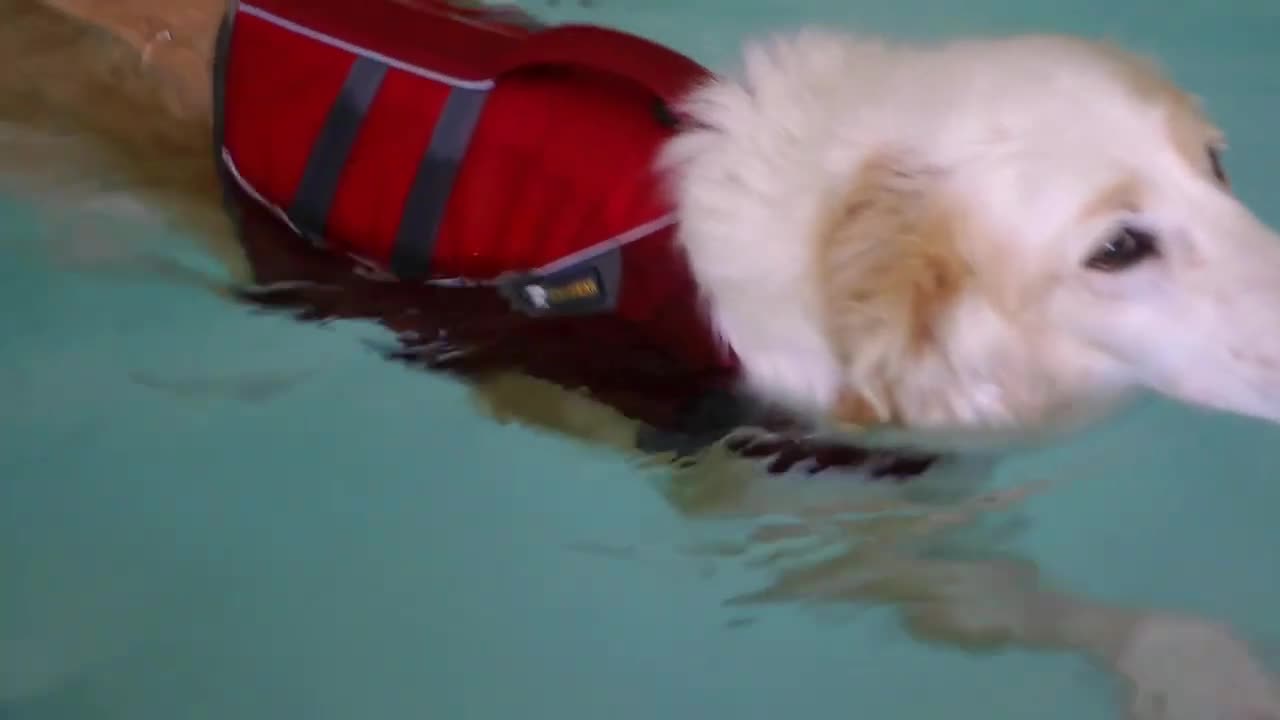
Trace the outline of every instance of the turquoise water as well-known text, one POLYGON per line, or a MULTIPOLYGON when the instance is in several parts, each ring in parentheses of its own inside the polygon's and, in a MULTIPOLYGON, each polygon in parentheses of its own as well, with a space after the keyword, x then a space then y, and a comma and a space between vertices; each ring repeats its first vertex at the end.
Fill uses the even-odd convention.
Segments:
MULTIPOLYGON (((653 475, 609 455, 481 417, 460 387, 383 362, 360 342, 380 334, 359 324, 317 328, 228 306, 202 293, 124 272, 89 271, 67 258, 125 230, 62 224, 11 202, 0 205, 6 259, 0 270, 0 698, 0 720, 60 718, 302 718, 559 719, 848 717, 1117 718, 1113 679, 1075 655, 1018 651, 982 655, 908 637, 889 608, 726 607, 725 599, 768 582, 773 570, 735 558, 709 560, 686 550, 697 539, 737 530, 681 517, 655 492, 653 475)), ((1000 486, 1053 477, 1064 481, 1007 513, 982 520, 969 540, 1029 559, 1058 587, 1101 601, 1180 610, 1229 622, 1267 658, 1280 637, 1280 581, 1274 571, 1280 430, 1153 402, 1083 436, 1001 466, 1000 486)), ((1229 167, 1239 193, 1271 224, 1280 223, 1280 199, 1272 185, 1280 153, 1271 133, 1280 117, 1280 5, 1263 2, 1002 3, 721 0, 697 4, 596 0, 596 7, 545 7, 544 14, 616 24, 674 44, 713 64, 726 60, 744 33, 814 21, 911 34, 1042 28, 1107 35, 1159 54, 1180 81, 1196 89, 1231 137, 1229 167)))

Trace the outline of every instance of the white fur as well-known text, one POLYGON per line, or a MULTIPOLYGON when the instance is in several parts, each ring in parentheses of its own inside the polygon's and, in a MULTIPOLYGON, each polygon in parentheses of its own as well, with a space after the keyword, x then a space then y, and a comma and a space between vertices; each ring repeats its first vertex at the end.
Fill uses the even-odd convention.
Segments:
MULTIPOLYGON (((1092 44, 1048 35, 972 40, 940 45, 910 45, 806 30, 747 46, 739 75, 717 78, 691 93, 683 107, 694 126, 670 142, 661 159, 681 215, 680 236, 717 331, 739 356, 749 388, 767 399, 822 417, 830 414, 842 389, 851 388, 878 402, 867 381, 872 372, 887 377, 914 430, 1024 430, 1084 417, 1144 386, 1199 404, 1280 419, 1280 340, 1265 339, 1264 325, 1280 326, 1280 251, 1274 236, 1201 167, 1192 167, 1169 133, 1170 112, 1183 112, 1157 93, 1145 96, 1134 88, 1135 57, 1118 60, 1092 44), (970 224, 955 247, 975 278, 935 322, 942 330, 935 348, 909 358, 902 333, 873 333, 842 349, 828 328, 820 291, 825 269, 817 259, 828 206, 850 187, 863 162, 889 151, 931 168, 929 192, 948 201, 970 224), (1098 273, 1082 265, 1121 221, 1154 227, 1162 242, 1160 259, 1124 273, 1098 273), (1082 219, 1082 210, 1093 198, 1124 178, 1139 186, 1143 205, 1132 212, 1082 219), (1248 306, 1246 290, 1277 296, 1270 306, 1248 306)), ((1216 131, 1205 124, 1205 144, 1217 143, 1216 131)))

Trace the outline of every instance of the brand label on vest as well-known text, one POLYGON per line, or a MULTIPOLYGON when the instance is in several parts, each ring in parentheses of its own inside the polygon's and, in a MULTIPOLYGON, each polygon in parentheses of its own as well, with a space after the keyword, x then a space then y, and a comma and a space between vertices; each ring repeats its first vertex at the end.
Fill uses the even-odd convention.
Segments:
POLYGON ((616 306, 621 277, 621 253, 616 248, 566 267, 547 273, 533 273, 510 276, 499 283, 499 292, 519 311, 530 316, 554 316, 598 314, 612 311, 616 306))

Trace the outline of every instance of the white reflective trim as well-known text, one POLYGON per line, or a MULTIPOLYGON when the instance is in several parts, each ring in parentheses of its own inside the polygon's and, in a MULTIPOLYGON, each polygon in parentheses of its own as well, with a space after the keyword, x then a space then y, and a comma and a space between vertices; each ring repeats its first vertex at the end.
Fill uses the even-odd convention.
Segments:
MULTIPOLYGON (((675 224, 677 214, 669 213, 653 220, 633 227, 612 237, 528 272, 532 275, 549 274, 587 259, 624 246, 675 224)), ((424 284, 452 287, 468 287, 497 285, 505 281, 510 275, 505 274, 496 278, 480 280, 461 277, 443 278, 427 280, 424 284)))
POLYGON ((303 238, 303 234, 299 229, 289 218, 284 210, 269 201, 256 190, 240 173, 228 149, 223 146, 221 154, 224 164, 243 191, 283 222, 296 234, 303 238))
POLYGON ((405 62, 377 52, 361 47, 296 23, 246 3, 242 3, 238 6, 240 12, 263 20, 279 27, 322 43, 373 60, 414 75, 461 88, 480 90, 488 90, 494 86, 493 79, 477 80, 465 80, 405 62))
POLYGON ((534 273, 541 274, 551 273, 577 263, 582 260, 626 245, 672 225, 676 222, 676 213, 670 213, 645 223, 639 225, 594 245, 570 254, 560 259, 536 269, 534 273))

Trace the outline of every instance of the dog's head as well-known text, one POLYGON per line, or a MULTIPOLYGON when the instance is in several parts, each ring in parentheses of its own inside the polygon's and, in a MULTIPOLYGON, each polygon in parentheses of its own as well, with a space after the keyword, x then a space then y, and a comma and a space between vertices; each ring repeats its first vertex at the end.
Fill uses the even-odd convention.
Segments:
POLYGON ((1223 139, 1197 105, 1150 64, 1117 49, 1080 40, 1034 36, 926 47, 900 47, 824 34, 802 33, 748 49, 743 80, 719 80, 693 93, 685 109, 699 125, 673 140, 664 156, 681 214, 681 238, 718 329, 740 358, 753 390, 799 410, 847 424, 953 432, 1026 431, 1086 418, 1142 387, 1198 405, 1280 421, 1280 239, 1233 196, 1221 164, 1223 139))

